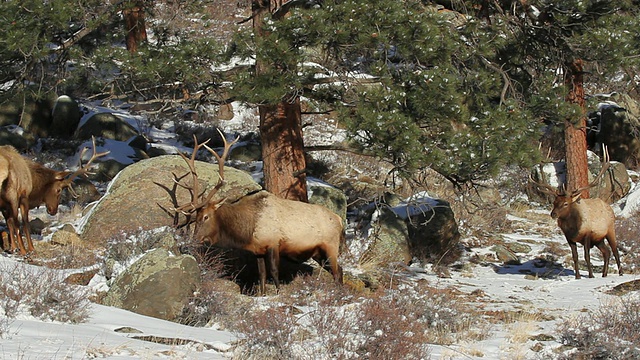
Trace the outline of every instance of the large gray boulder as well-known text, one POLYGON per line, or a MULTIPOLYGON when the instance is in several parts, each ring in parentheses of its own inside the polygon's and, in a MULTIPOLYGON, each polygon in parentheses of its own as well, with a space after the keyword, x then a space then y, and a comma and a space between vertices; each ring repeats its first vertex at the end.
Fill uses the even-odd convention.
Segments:
POLYGON ((409 247, 408 240, 408 231, 405 219, 393 210, 385 205, 382 205, 375 213, 371 225, 367 239, 368 246, 359 260, 360 265, 366 268, 370 266, 376 267, 385 267, 391 264, 396 263, 409 264, 412 258, 409 247))
POLYGON ((441 199, 430 198, 419 201, 407 208, 410 209, 406 222, 408 227, 409 243, 412 255, 419 260, 423 262, 428 262, 439 265, 448 265, 454 262, 460 258, 462 251, 460 245, 460 235, 454 213, 449 203, 441 199))
POLYGON ((32 136, 37 137, 50 137, 49 131, 51 126, 51 113, 55 99, 51 93, 42 99, 17 99, 0 104, 0 126, 11 125, 19 125, 32 136))
POLYGON ((75 135, 78 139, 85 140, 90 139, 92 136, 99 137, 121 141, 127 141, 141 134, 132 126, 114 114, 107 112, 97 112, 81 123, 77 130, 75 135))
MULTIPOLYGON (((174 219, 172 208, 190 201, 189 192, 175 184, 174 177, 187 174, 188 168, 184 160, 179 155, 166 155, 140 161, 125 168, 117 176, 109 185, 107 192, 85 217, 80 232, 83 240, 105 243, 123 233, 131 233, 141 230, 147 230, 165 226, 172 226, 176 223, 182 223, 186 220, 182 215, 174 219)), ((262 189, 248 173, 225 166, 225 184, 219 191, 215 198, 227 197, 227 201, 233 201, 248 193, 262 189)), ((212 188, 219 180, 218 165, 196 161, 196 170, 203 190, 212 188)), ((189 175, 183 181, 190 181, 189 175)))
POLYGON ((460 236, 454 214, 448 202, 427 196, 423 194, 408 200, 401 200, 389 194, 385 198, 385 203, 376 205, 375 210, 371 216, 371 222, 368 239, 368 247, 361 257, 360 264, 370 263, 384 266, 394 262, 408 264, 414 260, 442 265, 447 265, 458 259, 461 253, 459 244, 460 236))
POLYGON ((626 94, 616 94, 606 99, 599 99, 598 110, 590 114, 589 118, 593 123, 592 127, 597 131, 590 131, 590 135, 595 134, 595 146, 602 144, 607 145, 611 159, 622 163, 628 168, 635 169, 640 163, 640 124, 640 104, 626 94))
POLYGON ((332 211, 341 217, 346 224, 347 206, 347 198, 343 191, 327 184, 316 181, 308 181, 308 185, 309 203, 321 205, 332 211))
POLYGON ((165 249, 159 248, 147 253, 114 279, 110 288, 103 300, 103 304, 128 310, 140 314, 171 321, 178 317, 194 293, 199 287, 201 282, 199 265, 191 255, 183 255, 175 256, 165 249))
POLYGON ((73 135, 76 130, 81 118, 80 109, 78 103, 70 97, 62 94, 56 101, 52 110, 51 135, 56 137, 69 138, 73 135))

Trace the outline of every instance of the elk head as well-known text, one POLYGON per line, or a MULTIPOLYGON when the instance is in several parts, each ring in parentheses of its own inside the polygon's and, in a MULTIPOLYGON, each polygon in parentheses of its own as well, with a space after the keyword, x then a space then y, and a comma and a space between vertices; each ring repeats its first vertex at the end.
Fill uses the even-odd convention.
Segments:
POLYGON ((92 174, 89 169, 95 159, 108 155, 111 151, 107 151, 98 153, 95 139, 92 135, 92 154, 88 161, 83 165, 83 158, 89 149, 85 146, 81 152, 79 158, 79 166, 77 170, 73 172, 70 171, 60 172, 56 174, 56 180, 55 185, 50 188, 45 197, 48 212, 52 214, 51 210, 53 210, 53 214, 57 213, 57 208, 63 188, 69 188, 72 193, 77 196, 73 190, 72 186, 73 182, 77 177, 92 174), (50 204, 55 204, 55 209, 51 209, 50 208, 50 204))
POLYGON ((566 190, 564 184, 557 189, 547 184, 543 184, 535 181, 530 174, 529 180, 540 189, 543 193, 555 196, 553 203, 553 208, 550 214, 552 218, 556 219, 561 218, 565 218, 569 214, 572 204, 576 204, 580 202, 582 192, 597 185, 610 166, 608 151, 604 147, 603 156, 603 164, 601 169, 592 182, 585 186, 577 189, 570 192, 566 190))
POLYGON ((195 235, 196 239, 211 243, 215 243, 217 238, 219 228, 215 214, 217 210, 224 202, 226 198, 216 201, 212 201, 213 197, 224 184, 224 164, 229 154, 231 148, 239 139, 239 137, 229 143, 222 132, 218 130, 224 144, 223 153, 220 155, 206 144, 211 140, 209 139, 199 145, 194 134, 194 148, 190 158, 180 152, 180 156, 184 159, 188 166, 191 177, 191 185, 181 184, 176 176, 176 184, 188 190, 191 198, 190 202, 176 207, 175 211, 184 214, 187 218, 187 225, 195 213, 195 235), (219 181, 206 195, 200 191, 198 177, 195 165, 195 158, 197 153, 202 147, 206 148, 217 160, 219 168, 219 181))
POLYGON ((72 183, 75 178, 82 175, 88 174, 89 168, 94 160, 109 153, 109 152, 96 153, 96 149, 95 138, 92 139, 93 147, 93 152, 91 157, 87 163, 83 165, 82 160, 88 149, 86 147, 81 151, 79 168, 75 172, 69 171, 58 171, 50 169, 38 163, 28 160, 27 162, 31 173, 32 183, 32 190, 29 196, 29 204, 30 208, 34 208, 40 205, 44 202, 50 215, 54 215, 57 213, 60 197, 63 190, 68 187, 72 191, 72 183))

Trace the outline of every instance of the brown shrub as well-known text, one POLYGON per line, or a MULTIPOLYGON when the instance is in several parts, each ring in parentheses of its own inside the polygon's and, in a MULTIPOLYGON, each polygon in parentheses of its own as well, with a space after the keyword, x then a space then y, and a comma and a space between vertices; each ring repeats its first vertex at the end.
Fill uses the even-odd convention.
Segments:
POLYGON ((602 304, 599 308, 591 310, 575 318, 564 321, 557 326, 560 334, 562 344, 573 349, 559 359, 609 359, 616 360, 640 358, 640 299, 621 298, 610 302, 602 304))
POLYGON ((637 235, 640 234, 640 219, 636 216, 624 219, 617 219, 616 224, 616 237, 618 242, 618 246, 621 253, 624 271, 627 273, 637 273, 640 269, 640 252, 634 250, 640 248, 640 237, 637 235))

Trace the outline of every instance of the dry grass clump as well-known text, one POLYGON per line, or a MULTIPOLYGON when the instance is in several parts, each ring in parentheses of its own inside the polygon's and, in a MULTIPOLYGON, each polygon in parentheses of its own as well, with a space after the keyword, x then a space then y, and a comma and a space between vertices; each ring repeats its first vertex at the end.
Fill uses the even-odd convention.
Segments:
POLYGON ((402 284, 393 289, 381 288, 375 292, 357 291, 309 276, 301 276, 289 283, 275 299, 254 298, 254 304, 244 313, 236 318, 236 323, 228 328, 236 330, 242 339, 235 352, 235 359, 315 359, 319 358, 336 359, 424 359, 429 357, 430 352, 429 343, 449 344, 474 337, 473 329, 484 322, 479 314, 472 312, 466 304, 451 291, 435 289, 423 283, 402 284), (277 300, 276 306, 270 300, 277 300))
POLYGON ((558 331, 561 337, 561 342, 567 351, 560 359, 609 359, 616 360, 640 358, 640 299, 635 298, 620 298, 603 304, 598 308, 584 313, 577 317, 562 322, 558 327, 558 331))
POLYGON ((222 253, 210 251, 210 248, 200 246, 193 241, 189 241, 183 247, 183 251, 195 257, 200 267, 202 281, 200 287, 183 309, 176 322, 191 326, 206 326, 216 322, 218 328, 225 328, 234 322, 228 319, 240 317, 251 300, 245 297, 240 296, 240 287, 231 281, 221 279, 225 272, 225 260, 222 253))
MULTIPOLYGON (((28 266, 20 263, 0 266, 0 318, 13 319, 23 312, 42 320, 75 323, 85 322, 89 315, 89 303, 87 290, 83 287, 70 285, 65 283, 63 274, 56 271, 43 267, 28 266)), ((0 328, 0 337, 3 332, 0 328)), ((4 321, 5 326, 8 321, 4 321)))
POLYGON ((62 230, 58 230, 54 235, 51 241, 47 242, 38 242, 36 246, 37 248, 35 253, 31 255, 31 262, 35 264, 49 267, 55 269, 77 269, 91 266, 100 262, 100 253, 103 249, 92 242, 81 241, 79 237, 74 233, 69 232, 62 230))

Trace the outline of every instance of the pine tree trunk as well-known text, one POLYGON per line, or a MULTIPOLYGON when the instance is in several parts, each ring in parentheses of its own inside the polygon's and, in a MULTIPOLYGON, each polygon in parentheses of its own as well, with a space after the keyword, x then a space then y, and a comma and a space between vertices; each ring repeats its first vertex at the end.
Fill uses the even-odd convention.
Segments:
MULTIPOLYGON (((298 96, 293 96, 290 101, 283 100, 276 104, 259 105, 260 125, 260 135, 262 146, 264 184, 266 189, 277 196, 288 199, 308 202, 306 182, 306 164, 304 155, 301 116, 300 100, 298 96)), ((264 13, 270 10, 270 1, 253 0, 253 24, 255 36, 264 36, 263 27, 264 13)), ((271 65, 265 62, 264 58, 256 58, 256 74, 260 75, 271 65)))
POLYGON ((262 145, 264 184, 265 188, 279 197, 307 202, 306 175, 305 171, 306 165, 303 148, 303 140, 301 122, 300 100, 297 96, 292 103, 282 102, 275 105, 263 105, 259 107, 260 113, 260 130, 262 145))
POLYGON ((123 10, 123 15, 125 20, 126 30, 126 46, 128 51, 132 54, 137 53, 138 46, 141 42, 146 40, 147 38, 144 10, 144 4, 139 0, 134 6, 123 10))
MULTIPOLYGON (((577 123, 572 123, 571 119, 565 120, 564 134, 566 153, 566 188, 571 191, 588 185, 588 171, 587 154, 586 131, 586 117, 584 111, 577 123)), ((584 110, 585 107, 584 99, 583 76, 583 64, 581 59, 576 59, 569 65, 565 80, 566 85, 570 89, 566 101, 577 104, 584 110)), ((583 191, 583 198, 589 198, 589 191, 587 190, 583 191)))

